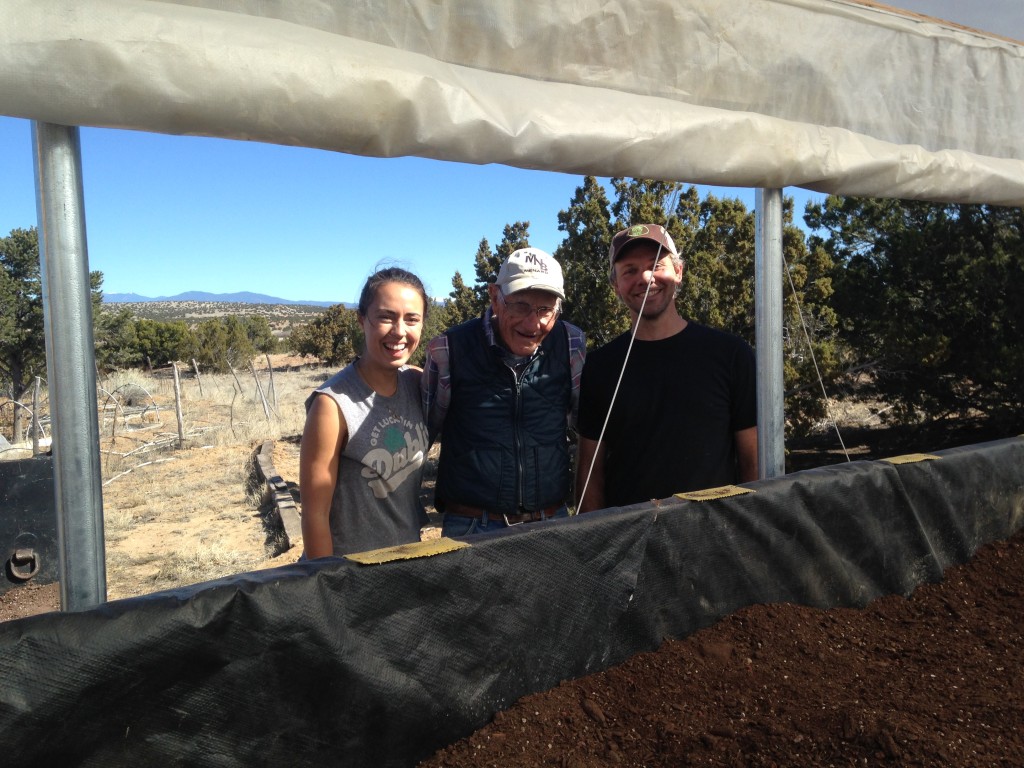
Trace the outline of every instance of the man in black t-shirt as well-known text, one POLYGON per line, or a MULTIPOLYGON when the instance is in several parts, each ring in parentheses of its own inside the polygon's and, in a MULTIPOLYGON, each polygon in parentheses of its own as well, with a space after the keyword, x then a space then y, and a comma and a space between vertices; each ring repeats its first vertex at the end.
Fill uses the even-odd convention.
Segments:
POLYGON ((756 367, 752 348, 739 337, 683 319, 674 302, 683 278, 684 264, 669 233, 661 225, 636 225, 614 235, 609 255, 612 285, 631 313, 636 334, 626 360, 633 332, 628 332, 588 355, 582 378, 579 420, 579 457, 576 489, 580 512, 667 497, 673 494, 757 479, 756 367))

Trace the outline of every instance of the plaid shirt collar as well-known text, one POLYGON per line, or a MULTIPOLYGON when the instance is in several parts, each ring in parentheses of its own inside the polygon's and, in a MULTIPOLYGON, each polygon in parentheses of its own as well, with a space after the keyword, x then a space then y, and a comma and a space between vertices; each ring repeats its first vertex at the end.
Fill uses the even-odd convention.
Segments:
POLYGON ((504 351, 506 351, 503 346, 498 340, 495 333, 492 320, 493 314, 491 306, 487 306, 482 319, 485 335, 490 346, 494 347, 498 347, 504 351))

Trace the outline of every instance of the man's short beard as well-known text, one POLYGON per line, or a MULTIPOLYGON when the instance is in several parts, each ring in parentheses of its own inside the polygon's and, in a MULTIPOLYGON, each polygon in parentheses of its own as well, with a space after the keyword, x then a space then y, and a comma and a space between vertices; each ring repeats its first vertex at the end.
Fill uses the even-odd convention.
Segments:
POLYGON ((674 300, 660 308, 653 307, 649 304, 644 305, 642 312, 638 313, 640 317, 647 320, 659 318, 663 314, 671 309, 674 304, 674 300))
POLYGON ((649 295, 647 301, 642 301, 643 311, 637 314, 645 319, 654 319, 659 317, 667 311, 674 307, 681 290, 681 284, 677 284, 674 288, 671 300, 664 305, 661 309, 651 312, 652 306, 649 301, 649 295))

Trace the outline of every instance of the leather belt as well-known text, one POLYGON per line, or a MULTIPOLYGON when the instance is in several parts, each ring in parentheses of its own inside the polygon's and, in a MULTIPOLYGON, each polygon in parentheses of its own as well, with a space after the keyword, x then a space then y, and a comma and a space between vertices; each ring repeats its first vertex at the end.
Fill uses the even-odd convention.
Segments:
POLYGON ((462 504, 445 500, 444 505, 444 513, 479 519, 485 514, 491 519, 505 523, 510 526, 528 522, 534 522, 553 517, 562 505, 555 505, 536 511, 525 511, 514 513, 493 512, 485 509, 462 504))

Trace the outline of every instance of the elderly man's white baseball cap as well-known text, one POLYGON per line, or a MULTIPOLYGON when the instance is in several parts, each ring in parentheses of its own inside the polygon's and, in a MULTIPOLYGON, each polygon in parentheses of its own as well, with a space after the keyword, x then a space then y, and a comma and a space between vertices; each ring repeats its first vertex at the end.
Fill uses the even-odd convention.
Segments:
POLYGON ((514 251, 500 267, 496 283, 505 296, 522 290, 535 289, 552 293, 561 299, 565 300, 563 275, 561 267, 553 257, 540 249, 530 247, 514 251))

